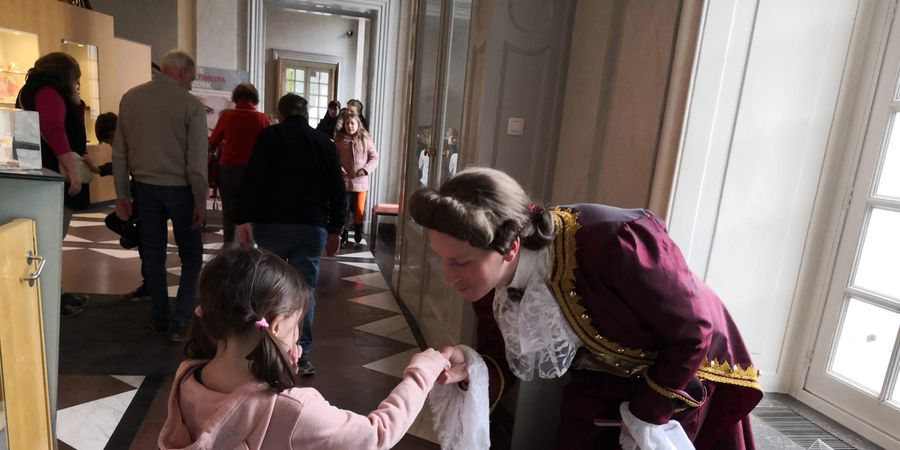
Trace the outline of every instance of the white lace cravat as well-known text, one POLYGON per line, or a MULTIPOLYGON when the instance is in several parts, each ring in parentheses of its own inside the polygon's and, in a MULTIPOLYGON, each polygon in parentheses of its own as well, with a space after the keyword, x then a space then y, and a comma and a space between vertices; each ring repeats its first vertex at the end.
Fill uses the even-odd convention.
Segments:
POLYGON ((549 273, 549 250, 532 251, 522 248, 516 272, 510 288, 524 291, 519 301, 511 296, 508 289, 498 289, 493 304, 494 317, 504 338, 507 361, 511 370, 518 379, 529 381, 537 377, 547 379, 560 377, 568 370, 582 342, 569 325, 544 281, 549 273))

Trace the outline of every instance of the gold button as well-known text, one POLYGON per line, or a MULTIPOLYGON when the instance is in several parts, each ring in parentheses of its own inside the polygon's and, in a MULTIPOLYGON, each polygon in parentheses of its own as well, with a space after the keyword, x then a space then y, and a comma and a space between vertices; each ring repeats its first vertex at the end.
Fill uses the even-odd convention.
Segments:
POLYGON ((626 369, 625 372, 626 376, 627 375, 631 373, 631 370, 630 369, 626 369))
POLYGON ((573 291, 570 291, 569 296, 573 298, 577 297, 577 294, 575 290, 571 290, 573 291))
POLYGON ((640 357, 646 357, 646 353, 642 352, 640 353, 640 357))
POLYGON ((619 347, 617 350, 618 353, 624 353, 625 349, 623 347, 619 347))
POLYGON ((583 314, 582 313, 581 318, 586 321, 590 319, 590 318, 587 314, 583 314))
POLYGON ((620 364, 621 363, 618 362, 614 363, 614 366, 618 368, 619 366, 620 368, 620 364))

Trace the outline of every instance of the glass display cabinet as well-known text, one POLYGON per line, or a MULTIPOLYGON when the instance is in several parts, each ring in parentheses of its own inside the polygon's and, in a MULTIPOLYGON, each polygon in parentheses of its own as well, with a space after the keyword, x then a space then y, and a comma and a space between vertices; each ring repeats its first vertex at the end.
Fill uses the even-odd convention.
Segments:
POLYGON ((13 106, 19 91, 24 84, 26 75, 28 70, 39 56, 38 43, 38 35, 4 28, 0 28, 0 106, 13 106))
POLYGON ((94 126, 96 119, 100 113, 100 99, 98 57, 98 49, 96 45, 79 43, 68 40, 62 40, 62 47, 63 51, 75 58, 79 65, 82 73, 80 83, 80 96, 86 105, 85 114, 85 127, 89 143, 96 143, 97 141, 94 130, 94 126))

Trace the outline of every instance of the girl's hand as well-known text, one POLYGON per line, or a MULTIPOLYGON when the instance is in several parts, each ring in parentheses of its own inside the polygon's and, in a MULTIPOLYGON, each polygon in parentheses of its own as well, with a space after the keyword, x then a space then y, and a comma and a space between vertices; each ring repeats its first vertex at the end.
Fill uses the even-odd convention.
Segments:
POLYGON ((445 347, 440 349, 440 353, 450 362, 450 367, 444 370, 439 376, 437 380, 438 384, 446 384, 457 383, 467 379, 469 375, 464 353, 458 347, 445 347))
POLYGON ((99 174, 100 172, 99 168, 94 164, 87 154, 86 154, 82 156, 82 160, 87 167, 88 167, 90 171, 96 174, 99 174))
POLYGON ((355 173, 355 177, 361 177, 367 175, 367 171, 366 173, 365 169, 359 168, 355 173))

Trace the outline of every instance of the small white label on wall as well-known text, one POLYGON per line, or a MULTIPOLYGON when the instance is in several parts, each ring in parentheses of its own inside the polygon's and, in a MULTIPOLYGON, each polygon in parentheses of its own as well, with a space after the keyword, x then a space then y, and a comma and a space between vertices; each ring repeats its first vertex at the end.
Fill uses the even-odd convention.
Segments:
POLYGON ((510 117, 508 119, 507 134, 510 135, 520 136, 523 135, 524 129, 524 118, 510 117))

